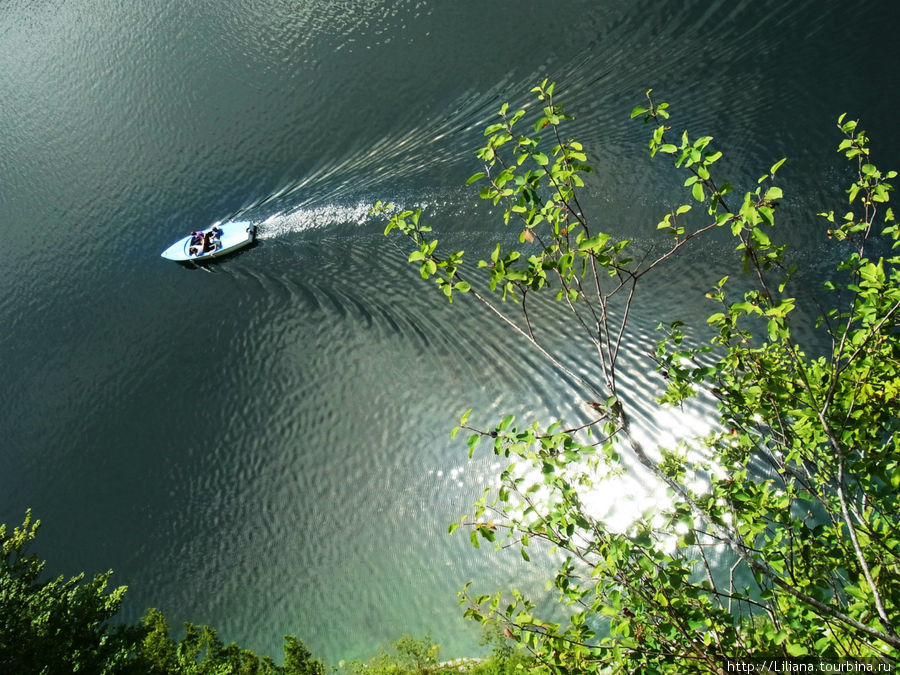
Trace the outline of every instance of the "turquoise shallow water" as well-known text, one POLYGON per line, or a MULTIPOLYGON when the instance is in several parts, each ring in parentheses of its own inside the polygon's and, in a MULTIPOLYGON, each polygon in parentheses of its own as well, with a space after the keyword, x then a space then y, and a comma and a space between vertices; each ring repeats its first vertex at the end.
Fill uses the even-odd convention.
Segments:
MULTIPOLYGON (((403 632, 431 633, 449 657, 477 650, 478 629, 462 621, 454 594, 470 578, 487 591, 504 584, 540 589, 540 570, 524 567, 514 553, 472 552, 465 537, 447 537, 446 528, 479 494, 498 467, 489 458, 470 462, 448 433, 460 411, 475 407, 485 423, 509 411, 528 419, 578 414, 582 393, 551 371, 465 299, 449 307, 410 268, 367 209, 377 198, 425 208, 435 225, 467 251, 485 250, 500 224, 462 183, 479 168, 472 154, 500 102, 523 102, 536 80, 553 77, 577 118, 571 130, 586 145, 597 170, 588 188, 587 206, 614 230, 649 243, 660 215, 675 202, 679 179, 643 158, 645 129, 627 115, 649 86, 674 105, 676 119, 732 150, 726 169, 749 184, 783 155, 787 235, 812 267, 811 288, 829 254, 809 211, 818 210, 844 178, 833 121, 844 110, 862 117, 885 165, 898 156, 894 118, 899 74, 882 55, 898 25, 888 3, 848 16, 840 3, 565 2, 533 11, 520 3, 346 2, 147 2, 10 0, 0 7, 0 264, 4 277, 0 306, 0 520, 14 524, 29 505, 44 522, 40 551, 58 572, 115 569, 117 582, 129 584, 128 618, 157 605, 172 619, 214 624, 227 639, 278 655, 282 633, 294 633, 329 661, 366 655, 403 632), (159 252, 189 229, 238 216, 259 224, 260 244, 205 273, 161 261, 159 252)), ((693 250, 680 266, 663 269, 636 309, 633 347, 623 371, 649 443, 669 439, 681 422, 655 412, 648 402, 658 384, 644 358, 658 321, 698 315, 705 307, 692 296, 721 275, 731 245, 723 241, 693 250)), ((562 356, 590 377, 591 364, 561 338, 562 356)), ((550 309, 542 328, 566 336, 561 315, 550 309)), ((701 405, 691 419, 701 429, 709 411, 701 405)))

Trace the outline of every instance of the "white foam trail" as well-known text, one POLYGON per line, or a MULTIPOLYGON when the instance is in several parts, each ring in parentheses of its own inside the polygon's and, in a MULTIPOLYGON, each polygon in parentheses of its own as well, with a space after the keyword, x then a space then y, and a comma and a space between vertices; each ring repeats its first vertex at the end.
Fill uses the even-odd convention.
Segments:
POLYGON ((343 205, 329 204, 313 207, 301 207, 289 213, 276 214, 266 219, 259 225, 257 237, 261 239, 270 239, 292 233, 324 228, 332 225, 354 223, 358 225, 363 225, 371 220, 370 211, 372 204, 368 202, 361 202, 355 205, 343 205))
MULTIPOLYGON (((272 239, 289 234, 313 230, 321 230, 332 226, 352 224, 362 226, 375 222, 383 227, 386 222, 384 214, 372 216, 370 212, 377 200, 373 198, 354 204, 325 204, 317 206, 302 206, 286 213, 277 213, 263 220, 257 227, 257 239, 272 239)), ((453 202, 451 198, 431 196, 412 204, 396 204, 397 208, 427 211, 429 207, 439 206, 446 207, 453 202)))

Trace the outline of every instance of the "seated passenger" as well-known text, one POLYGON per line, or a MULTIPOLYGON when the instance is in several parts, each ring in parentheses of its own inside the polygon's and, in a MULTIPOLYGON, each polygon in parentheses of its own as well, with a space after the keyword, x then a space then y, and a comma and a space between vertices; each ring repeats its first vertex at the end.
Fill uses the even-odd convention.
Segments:
POLYGON ((202 253, 206 253, 218 249, 220 242, 218 239, 215 239, 212 231, 207 231, 203 237, 202 253))

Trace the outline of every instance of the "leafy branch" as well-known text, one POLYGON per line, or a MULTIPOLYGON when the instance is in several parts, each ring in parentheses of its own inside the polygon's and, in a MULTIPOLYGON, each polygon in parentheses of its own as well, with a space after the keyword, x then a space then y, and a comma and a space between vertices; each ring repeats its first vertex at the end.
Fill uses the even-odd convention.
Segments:
POLYGON ((515 591, 511 604, 501 608, 501 595, 464 597, 471 618, 501 624, 551 670, 612 668, 686 672, 708 670, 717 659, 755 655, 873 657, 895 663, 900 645, 895 620, 900 599, 900 540, 897 536, 900 432, 900 275, 897 256, 869 258, 873 246, 900 246, 900 230, 888 205, 896 172, 881 172, 872 162, 866 134, 842 116, 840 151, 857 164, 857 178, 847 191, 849 203, 862 205, 862 214, 847 213, 838 225, 833 211, 821 214, 832 225, 825 234, 836 243, 853 245, 824 289, 832 301, 819 320, 832 347, 829 354, 810 359, 794 337, 792 322, 799 300, 788 292, 796 268, 788 264, 785 245, 775 242, 776 212, 785 194, 773 179, 786 160, 781 159, 737 200, 734 185, 716 176, 721 154, 710 136, 670 138, 669 106, 647 96, 631 113, 651 126, 650 155, 671 157, 691 199, 663 216, 656 229, 668 239, 661 253, 635 252, 632 242, 605 231, 584 210, 578 196, 592 170, 583 146, 562 132, 569 117, 546 79, 533 90, 540 104, 536 120, 526 129, 526 111, 503 106, 477 154, 484 167, 468 181, 483 184, 479 196, 503 207, 503 223, 519 228, 519 247, 495 246, 488 259, 469 266, 462 251, 443 255, 417 212, 391 210, 386 233, 397 229, 413 243, 410 260, 452 300, 454 291, 471 294, 564 374, 583 385, 592 415, 587 422, 519 427, 511 415, 491 430, 469 424, 467 411, 452 434, 467 430, 470 457, 482 439, 490 439, 494 453, 514 461, 500 476, 500 486, 477 502, 470 525, 471 542, 520 547, 524 559, 533 540, 569 554, 551 583, 565 603, 578 608, 563 626, 534 618, 535 607, 515 591), (708 345, 688 345, 680 321, 667 327, 652 359, 667 383, 659 403, 676 406, 703 392, 717 401, 718 428, 692 445, 651 456, 631 433, 634 414, 619 391, 618 368, 639 280, 682 252, 687 243, 721 228, 730 230, 752 288, 735 299, 725 276, 706 295, 719 306, 706 319, 713 336, 708 345), (615 531, 588 510, 581 497, 629 468, 626 450, 669 489, 673 502, 641 515, 626 531, 615 531), (600 387, 566 367, 545 341, 527 299, 548 292, 569 309, 573 324, 594 347, 600 387), (519 312, 500 309, 508 299, 519 312), (712 546, 719 561, 706 556, 712 546))

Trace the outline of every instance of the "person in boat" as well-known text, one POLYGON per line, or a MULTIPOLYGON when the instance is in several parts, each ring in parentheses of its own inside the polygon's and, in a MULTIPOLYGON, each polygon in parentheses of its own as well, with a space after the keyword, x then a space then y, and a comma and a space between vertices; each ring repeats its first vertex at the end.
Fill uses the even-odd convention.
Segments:
POLYGON ((204 235, 202 231, 193 231, 190 233, 191 237, 188 252, 190 256, 195 256, 201 253, 204 241, 204 235))
POLYGON ((201 252, 205 253, 217 250, 222 242, 220 241, 221 231, 216 226, 203 235, 203 240, 201 252))

